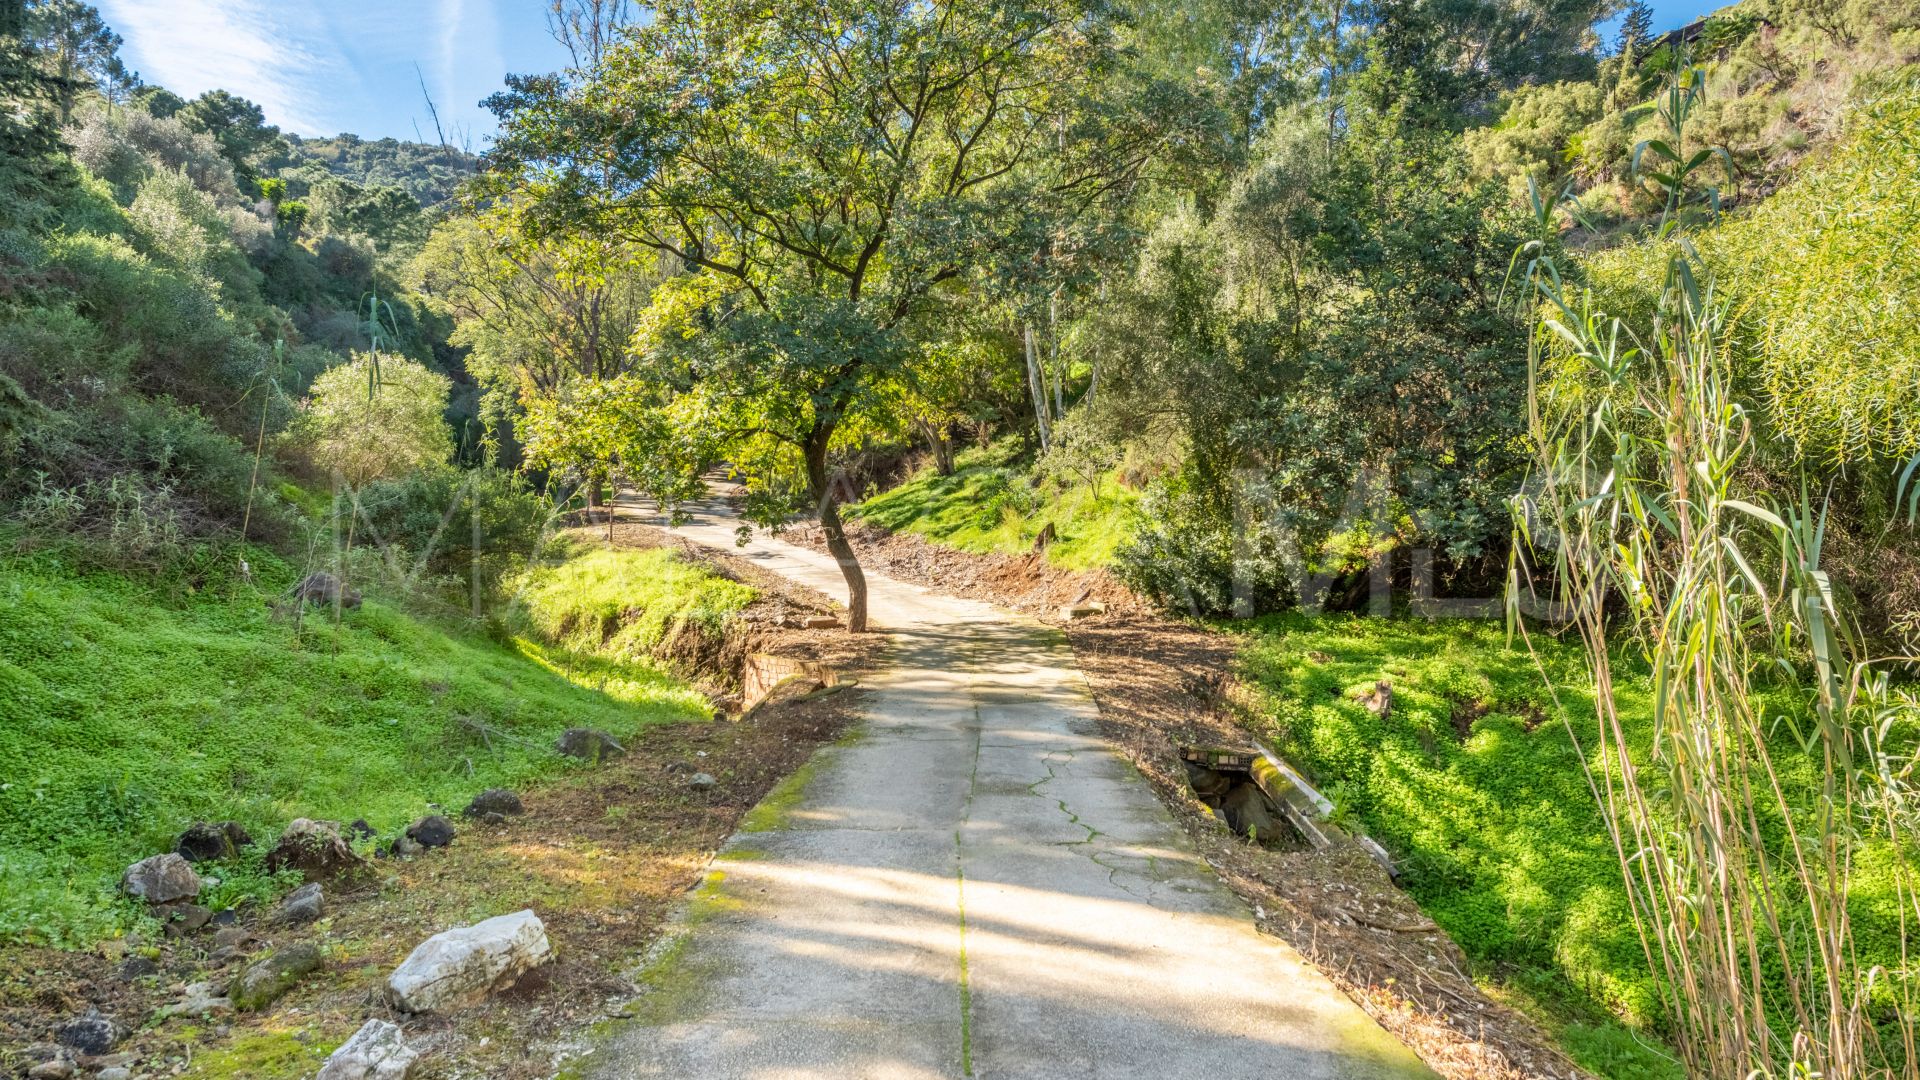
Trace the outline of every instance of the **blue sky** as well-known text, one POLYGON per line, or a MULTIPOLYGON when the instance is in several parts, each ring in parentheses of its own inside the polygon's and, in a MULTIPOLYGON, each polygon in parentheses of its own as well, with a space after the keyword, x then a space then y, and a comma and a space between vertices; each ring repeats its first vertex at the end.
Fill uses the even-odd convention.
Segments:
POLYGON ((365 137, 435 138, 421 88, 423 78, 450 138, 480 151, 495 127, 478 102, 500 87, 506 72, 549 72, 566 64, 565 51, 548 35, 542 0, 92 0, 124 40, 123 59, 145 79, 189 98, 212 88, 223 88, 261 104, 269 122, 301 135, 333 135, 347 130, 365 137))
MULTIPOLYGON (((564 65, 566 55, 547 33, 542 0, 94 0, 106 18, 125 39, 124 58, 145 79, 188 97, 221 87, 261 104, 270 122, 302 135, 330 135, 348 131, 370 138, 435 139, 421 88, 423 78, 452 140, 481 151, 495 126, 478 102, 500 87, 506 72, 548 72, 564 65)), ((1653 0, 1656 32, 1673 29, 1719 6, 1726 0, 1653 0)))

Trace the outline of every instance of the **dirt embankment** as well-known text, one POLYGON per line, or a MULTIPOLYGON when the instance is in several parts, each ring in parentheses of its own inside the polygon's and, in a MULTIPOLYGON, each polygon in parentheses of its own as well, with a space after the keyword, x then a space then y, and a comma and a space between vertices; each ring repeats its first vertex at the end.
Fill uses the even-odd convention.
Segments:
MULTIPOLYGON (((674 908, 707 871, 710 857, 766 793, 851 722, 859 690, 773 703, 738 721, 648 726, 626 741, 624 756, 520 792, 526 812, 489 825, 459 817, 459 806, 422 809, 447 814, 459 830, 452 844, 409 859, 373 858, 363 872, 325 884, 325 913, 318 922, 297 927, 277 925, 271 909, 237 908, 228 924, 179 935, 139 934, 84 953, 20 947, 0 949, 0 1077, 21 1076, 53 1055, 60 1026, 94 1008, 129 1032, 105 1057, 81 1058, 80 1077, 95 1068, 126 1067, 137 1077, 196 1076, 266 1080, 312 1076, 329 1051, 371 1017, 398 1022, 423 1056, 410 1075, 419 1078, 484 1077, 514 1080, 551 1076, 582 1031, 622 1008, 636 990, 627 978, 674 908), (414 1017, 394 1011, 385 1001, 384 980, 417 944, 438 931, 527 906, 544 921, 556 958, 504 993, 449 1017, 414 1017), (327 961, 284 996, 258 1012, 215 1011, 160 1020, 157 1014, 205 983, 218 995, 245 966, 285 946, 319 943, 327 961), (216 955, 237 938, 239 957, 216 955), (714 779, 711 785, 689 782, 700 772, 714 779)), ((831 601, 723 555, 699 552, 703 564, 762 589, 721 653, 684 654, 682 662, 704 664, 746 649, 823 662, 855 675, 868 666, 885 640, 836 628, 793 629, 789 616, 830 613, 831 601)), ((676 542, 655 530, 625 525, 616 528, 615 543, 650 546, 676 542)), ((719 686, 730 682, 727 671, 702 667, 698 672, 719 686)))
MULTIPOLYGON (((1050 566, 1041 554, 981 556, 939 547, 917 536, 857 526, 851 537, 864 568, 939 591, 990 602, 1063 626, 1096 697, 1107 734, 1148 780, 1222 879, 1253 906, 1260 928, 1290 943, 1449 1080, 1589 1080, 1533 1021, 1485 995, 1473 981, 1461 951, 1377 865, 1357 849, 1282 852, 1249 844, 1229 834, 1189 787, 1180 746, 1247 746, 1248 736, 1228 703, 1234 649, 1227 636, 1161 615, 1105 572, 1079 573, 1050 566), (1104 614, 1064 620, 1059 609, 1083 598, 1102 601, 1104 614)), ((792 541, 824 550, 817 526, 787 531, 792 541)))

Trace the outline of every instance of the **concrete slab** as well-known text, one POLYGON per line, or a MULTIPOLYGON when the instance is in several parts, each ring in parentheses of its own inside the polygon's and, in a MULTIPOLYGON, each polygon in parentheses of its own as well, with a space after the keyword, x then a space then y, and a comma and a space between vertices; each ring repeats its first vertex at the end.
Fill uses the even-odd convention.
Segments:
MULTIPOLYGON (((871 622, 893 638, 885 671, 864 682, 864 722, 857 741, 823 750, 808 785, 774 830, 737 835, 645 979, 654 988, 634 1019, 611 1026, 574 1068, 583 1077, 820 1078, 1306 1078, 1388 1080, 1434 1075, 1285 944, 1257 933, 1246 907, 1207 869, 1142 780, 1100 738, 1096 708, 1059 631, 992 608, 869 574, 871 622)), ((680 533, 837 596, 845 585, 831 558, 765 537, 736 548, 733 516, 717 503, 701 507, 680 533)))

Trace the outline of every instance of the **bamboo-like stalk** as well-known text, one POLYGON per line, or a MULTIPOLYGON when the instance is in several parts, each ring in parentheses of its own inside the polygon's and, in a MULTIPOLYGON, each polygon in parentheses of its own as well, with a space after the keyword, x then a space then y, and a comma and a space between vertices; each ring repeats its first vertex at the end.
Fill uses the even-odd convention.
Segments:
MULTIPOLYGON (((1808 496, 1784 508, 1741 486, 1756 435, 1737 397, 1725 332, 1726 309, 1675 223, 1688 175, 1714 160, 1709 150, 1684 155, 1683 126, 1696 95, 1677 75, 1662 109, 1672 136, 1654 151, 1672 162, 1660 235, 1675 245, 1654 323, 1637 329, 1594 309, 1591 295, 1566 286, 1551 259, 1538 254, 1527 268, 1542 312, 1532 358, 1530 421, 1539 481, 1536 494, 1516 502, 1516 558, 1552 543, 1557 587, 1587 650, 1597 715, 1597 742, 1585 761, 1627 884, 1629 906, 1668 1018, 1668 1032, 1690 1075, 1738 1080, 1755 1077, 1914 1078, 1916 1072, 1914 978, 1868 965, 1856 952, 1848 898, 1857 856, 1867 843, 1902 844, 1913 834, 1912 747, 1899 762, 1889 733, 1920 718, 1911 696, 1895 695, 1885 674, 1861 656, 1820 564, 1825 515, 1808 496), (1644 658, 1653 678, 1650 744, 1639 747, 1621 711, 1616 658, 1631 650, 1644 658), (1810 723, 1804 733, 1787 717, 1767 717, 1756 694, 1760 672, 1784 669, 1810 687, 1810 723), (1796 786, 1779 754, 1803 754, 1815 781, 1796 786), (1550 387, 1585 386, 1578 408, 1546 398, 1550 387), (1875 987, 1894 981, 1894 1006, 1875 1005, 1875 987)), ((1920 915, 1909 867, 1898 878, 1903 962, 1908 914, 1920 915)), ((1521 569, 1510 575, 1510 610, 1518 628, 1521 569)))

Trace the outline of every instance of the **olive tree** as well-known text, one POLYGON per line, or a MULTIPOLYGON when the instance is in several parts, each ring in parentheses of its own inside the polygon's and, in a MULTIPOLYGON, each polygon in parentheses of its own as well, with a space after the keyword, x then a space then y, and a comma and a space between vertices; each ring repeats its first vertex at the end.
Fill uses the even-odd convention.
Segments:
MULTIPOLYGON (((871 414, 926 355, 909 332, 916 310, 1010 251, 1038 251, 1051 225, 1127 186, 1143 158, 1084 136, 1075 119, 1113 49, 1102 19, 1081 6, 1012 0, 828 0, 776 5, 720 0, 710 3, 667 2, 577 78, 521 78, 490 102, 503 121, 491 176, 518 201, 530 231, 588 231, 671 256, 691 280, 661 292, 676 330, 655 335, 649 369, 675 394, 674 412, 705 438, 704 461, 739 460, 778 445, 797 456, 827 541, 849 584, 850 626, 865 628, 865 581, 841 525, 829 460, 837 438, 871 414)), ((755 520, 773 523, 777 508, 765 500, 748 505, 755 520)))

